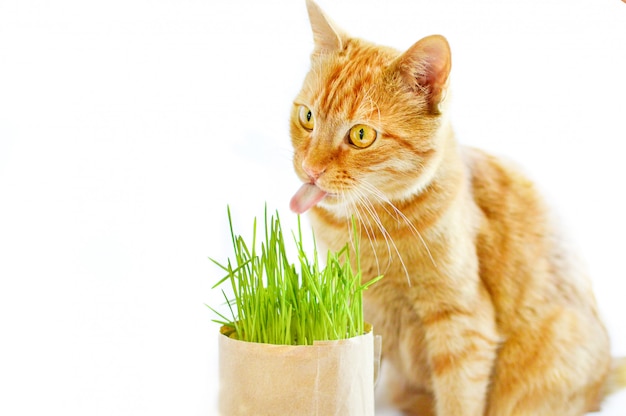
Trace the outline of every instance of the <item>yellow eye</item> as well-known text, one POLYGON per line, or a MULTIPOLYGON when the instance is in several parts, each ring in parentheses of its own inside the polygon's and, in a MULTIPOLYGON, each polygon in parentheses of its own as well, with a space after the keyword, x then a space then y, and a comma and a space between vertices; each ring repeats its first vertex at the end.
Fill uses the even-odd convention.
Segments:
POLYGON ((349 140, 351 144, 355 146, 360 148, 364 148, 368 147, 376 140, 377 136, 376 130, 371 127, 361 124, 359 124, 352 127, 349 134, 349 140))
POLYGON ((302 105, 299 109, 299 120, 302 126, 307 130, 312 131, 314 127, 315 123, 315 119, 311 110, 306 106, 302 105))

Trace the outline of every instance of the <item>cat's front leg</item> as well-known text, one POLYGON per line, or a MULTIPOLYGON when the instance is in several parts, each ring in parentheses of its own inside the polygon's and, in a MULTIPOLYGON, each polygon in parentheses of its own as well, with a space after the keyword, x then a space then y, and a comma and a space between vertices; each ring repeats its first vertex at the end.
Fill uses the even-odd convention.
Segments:
POLYGON ((419 290, 422 294, 418 304, 418 310, 424 330, 425 341, 437 416, 483 416, 486 406, 487 394, 499 344, 494 315, 494 310, 487 293, 478 279, 451 278, 447 281, 448 287, 442 287, 441 279, 437 281, 435 290, 419 290))

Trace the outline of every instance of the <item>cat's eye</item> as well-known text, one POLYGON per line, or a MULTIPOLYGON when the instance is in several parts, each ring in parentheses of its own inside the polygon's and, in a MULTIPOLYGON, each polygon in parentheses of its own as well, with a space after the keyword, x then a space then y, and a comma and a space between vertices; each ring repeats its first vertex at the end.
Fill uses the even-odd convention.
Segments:
POLYGON ((307 106, 301 105, 298 111, 299 120, 302 126, 303 127, 311 132, 313 130, 315 123, 315 119, 311 110, 307 106))
POLYGON ((377 131, 371 127, 363 124, 359 124, 352 127, 349 133, 349 142, 353 145, 359 148, 364 148, 368 147, 376 140, 377 136, 377 131))

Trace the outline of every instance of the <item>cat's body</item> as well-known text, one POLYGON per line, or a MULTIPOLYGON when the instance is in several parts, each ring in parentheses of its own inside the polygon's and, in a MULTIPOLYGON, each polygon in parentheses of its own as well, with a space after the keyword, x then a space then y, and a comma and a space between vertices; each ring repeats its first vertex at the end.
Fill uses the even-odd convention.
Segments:
POLYGON ((580 415, 597 409, 606 394, 624 374, 624 364, 612 370, 608 335, 600 319, 588 279, 579 269, 534 185, 517 170, 480 151, 458 146, 445 111, 450 58, 447 42, 440 36, 425 38, 403 53, 346 36, 329 21, 314 3, 308 2, 316 47, 312 57, 312 68, 294 105, 291 127, 295 170, 305 184, 292 201, 292 208, 299 213, 308 209, 317 239, 329 248, 340 249, 350 238, 350 217, 356 216, 361 230, 361 259, 366 280, 382 273, 385 277, 365 293, 366 317, 383 336, 383 357, 392 370, 390 393, 395 404, 409 414, 447 416, 580 415))

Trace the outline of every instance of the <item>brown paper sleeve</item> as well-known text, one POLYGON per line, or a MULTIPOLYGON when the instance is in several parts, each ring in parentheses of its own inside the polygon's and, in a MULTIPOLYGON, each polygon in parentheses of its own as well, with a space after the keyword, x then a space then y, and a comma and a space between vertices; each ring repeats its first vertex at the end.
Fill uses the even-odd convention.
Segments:
POLYGON ((221 416, 241 416, 245 415, 264 416, 303 416, 307 415, 326 416, 374 416, 374 338, 371 330, 364 335, 345 340, 316 342, 313 346, 288 346, 245 342, 219 335, 219 373, 220 379, 219 408, 221 416))

